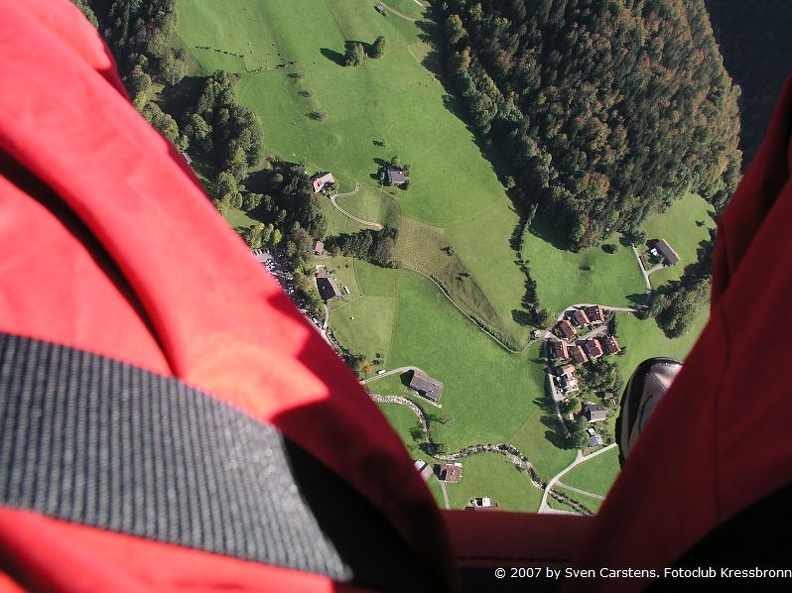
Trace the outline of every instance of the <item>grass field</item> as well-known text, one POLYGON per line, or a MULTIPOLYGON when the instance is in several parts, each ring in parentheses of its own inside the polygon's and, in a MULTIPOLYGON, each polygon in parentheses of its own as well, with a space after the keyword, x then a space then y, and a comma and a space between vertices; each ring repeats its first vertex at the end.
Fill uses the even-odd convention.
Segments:
POLYGON ((563 484, 602 496, 606 495, 613 481, 620 471, 618 460, 618 450, 615 448, 579 465, 563 476, 561 480, 563 484))
POLYGON ((703 199, 696 195, 688 195, 674 203, 666 212, 649 217, 643 228, 646 233, 648 241, 658 239, 665 239, 682 259, 677 265, 659 270, 650 276, 653 288, 672 280, 677 280, 682 275, 685 266, 695 262, 697 258, 697 250, 701 241, 709 238, 709 229, 715 227, 715 222, 712 217, 712 207, 703 199))

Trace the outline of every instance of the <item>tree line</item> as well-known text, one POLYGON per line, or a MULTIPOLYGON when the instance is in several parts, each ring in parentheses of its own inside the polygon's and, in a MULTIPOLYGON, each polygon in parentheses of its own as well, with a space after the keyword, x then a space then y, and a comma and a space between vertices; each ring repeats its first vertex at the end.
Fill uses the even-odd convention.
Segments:
POLYGON ((598 244, 612 232, 634 232, 650 213, 664 211, 675 199, 691 190, 700 194, 720 211, 735 187, 740 172, 738 90, 725 71, 702 0, 688 2, 621 0, 594 3, 583 0, 492 0, 484 4, 474 0, 446 0, 432 5, 444 42, 446 66, 472 126, 490 147, 497 145, 511 167, 517 202, 526 210, 536 204, 537 214, 572 250, 598 244))

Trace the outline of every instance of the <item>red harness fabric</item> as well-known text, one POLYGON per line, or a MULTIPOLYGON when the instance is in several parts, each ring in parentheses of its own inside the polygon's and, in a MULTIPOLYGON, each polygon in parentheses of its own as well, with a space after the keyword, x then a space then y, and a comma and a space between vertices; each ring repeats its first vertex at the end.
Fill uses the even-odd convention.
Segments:
MULTIPOLYGON (((710 320, 631 455, 593 525, 575 564, 585 567, 652 568, 660 573, 713 528, 792 480, 792 433, 789 429, 790 382, 783 370, 786 354, 777 341, 777 328, 782 326, 792 290, 792 238, 788 222, 792 216, 792 184, 788 175, 792 166, 792 78, 783 90, 764 142, 719 222, 713 273, 713 288, 710 320)), ((637 591, 649 583, 648 579, 568 580, 564 591, 637 591)))
MULTIPOLYGON (((108 53, 98 34, 67 0, 0 0, 0 246, 4 255, 0 264, 0 330, 86 350, 178 378, 272 425, 350 483, 385 514, 418 555, 453 579, 449 548, 440 513, 399 440, 350 371, 305 320, 214 209, 180 155, 137 114, 124 93, 108 53)), ((0 507, 0 569, 12 558, 17 569, 42 554, 78 553, 78 542, 101 539, 90 530, 42 518, 20 518, 18 511, 0 507), (47 537, 24 539, 19 532, 29 526, 47 537)), ((115 545, 127 551, 96 574, 116 571, 118 587, 105 580, 101 590, 126 590, 125 579, 140 588, 137 571, 152 547, 168 547, 104 533, 108 554, 115 545)), ((160 565, 168 577, 157 583, 156 590, 178 590, 193 579, 182 571, 190 562, 160 565)), ((76 563, 53 562, 39 568, 70 590, 58 573, 75 575, 83 569, 76 563)), ((305 590, 326 590, 332 585, 313 575, 305 575, 305 590)), ((87 590, 91 579, 84 573, 72 590, 87 590)), ((261 580, 263 566, 248 568, 261 580)), ((196 562, 205 562, 204 554, 195 554, 196 562)))

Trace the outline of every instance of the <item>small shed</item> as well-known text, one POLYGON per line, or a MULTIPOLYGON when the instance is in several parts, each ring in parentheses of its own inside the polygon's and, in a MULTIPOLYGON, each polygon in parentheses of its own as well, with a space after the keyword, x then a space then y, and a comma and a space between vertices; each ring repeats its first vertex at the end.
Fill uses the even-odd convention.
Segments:
POLYGON ((324 243, 321 241, 317 241, 314 246, 313 252, 317 255, 322 255, 324 251, 324 243))
POLYGON ((406 176, 403 170, 397 167, 388 167, 386 172, 386 176, 388 185, 395 185, 399 186, 404 184, 406 181, 406 176))
POLYGON ((454 463, 452 464, 435 465, 435 470, 436 474, 441 481, 452 483, 456 483, 460 481, 462 476, 462 464, 458 463, 454 463))
POLYGON ((319 173, 311 177, 313 187, 313 191, 316 193, 320 192, 324 189, 326 185, 333 184, 336 182, 331 172, 326 172, 324 173, 319 173))

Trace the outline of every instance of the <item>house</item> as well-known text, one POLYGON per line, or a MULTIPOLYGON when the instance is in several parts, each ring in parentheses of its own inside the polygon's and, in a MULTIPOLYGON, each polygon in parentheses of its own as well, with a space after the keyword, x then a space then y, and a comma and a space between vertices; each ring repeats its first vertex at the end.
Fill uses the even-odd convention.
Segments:
POLYGON ((563 341, 552 341, 551 344, 552 357, 555 359, 565 359, 569 358, 568 344, 563 341))
POLYGON ((574 374, 575 368, 574 364, 567 364, 562 366, 555 368, 556 374, 563 377, 564 376, 568 377, 574 374))
POLYGON ((321 173, 314 175, 311 179, 313 187, 313 191, 317 193, 321 192, 325 187, 327 185, 336 183, 332 173, 328 172, 326 173, 321 173))
POLYGON ((566 392, 574 391, 579 389, 579 381, 576 377, 569 375, 571 376, 563 376, 559 378, 559 385, 564 393, 568 393, 566 392))
POLYGON ((562 319, 556 326, 556 332, 559 337, 569 340, 574 338, 577 334, 577 331, 567 319, 562 319))
POLYGON ((600 404, 590 402, 586 402, 583 408, 583 413, 590 423, 604 421, 607 419, 607 411, 605 407, 600 404))
POLYGON ((615 336, 607 335, 600 340, 606 354, 617 354, 621 352, 621 349, 617 340, 615 336))
POLYGON ((399 186, 403 185, 406 181, 406 177, 404 172, 402 169, 395 167, 388 167, 386 171, 386 177, 388 185, 395 185, 399 186))
POLYGON ((420 460, 415 460, 414 465, 416 469, 424 480, 424 481, 428 481, 433 473, 433 469, 431 465, 425 461, 418 459, 420 460))
POLYGON ((585 342, 585 347, 590 359, 593 360, 603 356, 603 350, 599 342, 596 338, 592 338, 585 342))
POLYGON ((443 388, 443 383, 430 377, 421 370, 416 369, 412 372, 409 387, 428 399, 436 403, 439 401, 443 388))
POLYGON ((462 464, 458 463, 451 464, 435 465, 435 473, 441 481, 452 483, 457 483, 461 480, 462 474, 462 464))
POLYGON ((581 346, 577 344, 569 347, 569 353, 572 360, 574 364, 580 364, 588 362, 588 357, 585 352, 581 346))
POLYGON ((314 246, 313 252, 317 255, 322 255, 324 251, 324 243, 321 241, 317 241, 314 246))
POLYGON ((580 309, 573 309, 568 315, 572 320, 575 325, 579 327, 584 327, 591 324, 590 320, 584 311, 580 309))
POLYGON ((589 306, 586 306, 584 310, 587 316, 592 324, 600 324, 604 323, 605 319, 603 308, 599 305, 593 305, 589 306))
POLYGON ((662 239, 657 241, 654 247, 660 255, 664 258, 666 266, 672 266, 680 261, 680 257, 666 241, 662 239))
POLYGON ((316 279, 317 288, 323 301, 327 302, 341 295, 341 292, 337 284, 334 279, 326 276, 317 276, 316 279))

